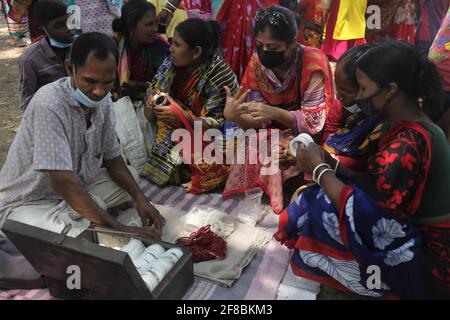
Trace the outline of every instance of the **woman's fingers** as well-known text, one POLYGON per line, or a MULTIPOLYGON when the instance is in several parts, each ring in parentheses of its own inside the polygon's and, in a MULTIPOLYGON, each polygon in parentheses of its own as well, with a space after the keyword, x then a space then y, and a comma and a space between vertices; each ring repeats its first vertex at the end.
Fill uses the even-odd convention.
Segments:
POLYGON ((253 120, 258 121, 264 121, 265 119, 265 118, 259 115, 252 115, 253 120))
POLYGON ((228 86, 224 86, 224 88, 226 92, 227 98, 231 98, 232 96, 230 88, 228 86))
POLYGON ((237 102, 239 104, 243 103, 247 97, 250 91, 249 89, 244 90, 242 87, 239 92, 240 95, 238 95, 237 102), (243 93, 240 92, 243 90, 243 93))
POLYGON ((155 106, 154 109, 156 112, 161 113, 171 113, 169 109, 165 106, 155 106))
POLYGON ((249 111, 248 107, 244 104, 238 104, 236 108, 236 112, 241 113, 239 114, 248 113, 249 111))
POLYGON ((246 107, 249 111, 250 112, 258 112, 262 110, 262 107, 260 103, 254 102, 249 102, 247 103, 243 103, 242 105, 246 107))
POLYGON ((234 97, 237 101, 245 91, 243 87, 241 86, 240 86, 238 91, 236 95, 234 97))

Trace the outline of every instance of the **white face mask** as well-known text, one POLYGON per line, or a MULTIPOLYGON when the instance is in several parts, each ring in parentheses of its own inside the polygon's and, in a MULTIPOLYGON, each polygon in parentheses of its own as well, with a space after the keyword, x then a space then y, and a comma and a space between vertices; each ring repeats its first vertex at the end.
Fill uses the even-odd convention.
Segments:
POLYGON ((64 43, 54 39, 50 37, 50 36, 46 30, 45 28, 42 28, 47 35, 49 39, 50 43, 51 46, 57 48, 67 48, 71 46, 73 44, 69 43, 64 43))
POLYGON ((353 114, 361 110, 357 104, 353 104, 353 105, 349 107, 345 106, 344 107, 346 110, 353 114))
POLYGON ((88 108, 90 108, 95 109, 107 104, 111 99, 111 94, 109 91, 101 100, 97 101, 91 99, 82 92, 78 87, 78 85, 76 81, 76 77, 75 68, 73 64, 74 77, 74 81, 77 87, 77 89, 72 92, 72 96, 82 105, 88 108))

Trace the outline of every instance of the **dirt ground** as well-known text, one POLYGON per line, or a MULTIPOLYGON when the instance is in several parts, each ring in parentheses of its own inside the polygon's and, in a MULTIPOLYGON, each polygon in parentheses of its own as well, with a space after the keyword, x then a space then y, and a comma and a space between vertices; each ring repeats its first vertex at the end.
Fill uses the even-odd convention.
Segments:
POLYGON ((19 57, 26 48, 14 48, 9 42, 8 32, 4 18, 1 15, 0 20, 0 167, 2 167, 6 157, 9 147, 12 142, 15 135, 15 130, 20 124, 22 113, 19 107, 18 90, 18 72, 17 63, 19 57))

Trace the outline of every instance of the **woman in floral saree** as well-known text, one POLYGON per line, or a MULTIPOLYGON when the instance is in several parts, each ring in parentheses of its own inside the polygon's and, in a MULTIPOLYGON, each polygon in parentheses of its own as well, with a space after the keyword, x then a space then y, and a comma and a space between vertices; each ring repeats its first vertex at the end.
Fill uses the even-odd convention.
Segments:
POLYGON ((194 124, 199 124, 202 131, 209 129, 222 130, 224 125, 223 111, 226 103, 226 95, 225 86, 234 91, 238 88, 236 77, 217 49, 219 44, 219 26, 214 21, 208 22, 193 18, 182 22, 176 27, 170 52, 170 57, 165 60, 155 77, 150 88, 154 90, 169 94, 168 100, 171 104, 167 106, 155 105, 154 99, 149 99, 146 115, 149 121, 155 121, 156 131, 156 141, 148 161, 144 168, 144 175, 159 185, 163 185, 167 183, 178 184, 191 180, 188 190, 193 193, 197 193, 209 191, 223 185, 226 181, 228 167, 223 164, 201 162, 197 164, 190 163, 190 172, 186 172, 186 167, 181 164, 181 155, 185 164, 192 160, 193 152, 180 154, 172 141, 172 135, 175 129, 182 128, 186 129, 190 132, 192 139, 194 124))
MULTIPOLYGON (((334 92, 331 69, 327 58, 319 49, 299 45, 296 41, 297 29, 294 15, 288 8, 273 6, 257 12, 254 34, 257 46, 257 53, 253 55, 241 83, 241 96, 239 100, 230 96, 225 111, 225 118, 245 129, 252 128, 257 130, 258 142, 271 144, 270 140, 279 136, 285 143, 289 136, 307 132, 318 142, 320 141, 328 109, 334 98, 334 92), (248 101, 240 105, 239 101, 248 101)), ((258 188, 262 188, 268 196, 275 212, 280 213, 283 207, 283 182, 299 174, 298 168, 294 166, 272 174, 264 174, 261 162, 254 164, 246 156, 246 163, 233 163, 223 196, 232 196, 258 188)), ((247 154, 255 154, 254 146, 248 145, 247 154)))
POLYGON ((280 215, 279 230, 274 237, 287 246, 294 249, 291 264, 295 274, 338 288, 355 292, 362 295, 378 297, 390 293, 398 295, 402 298, 448 298, 450 291, 449 261, 450 199, 447 194, 450 183, 450 148, 443 133, 422 111, 431 113, 440 108, 441 95, 439 77, 434 66, 407 43, 399 42, 386 42, 371 49, 357 61, 357 78, 360 88, 356 103, 374 118, 378 117, 384 120, 383 132, 377 153, 370 158, 368 172, 362 173, 354 172, 336 162, 328 153, 315 144, 299 150, 296 159, 306 172, 311 172, 317 185, 306 190, 280 215))

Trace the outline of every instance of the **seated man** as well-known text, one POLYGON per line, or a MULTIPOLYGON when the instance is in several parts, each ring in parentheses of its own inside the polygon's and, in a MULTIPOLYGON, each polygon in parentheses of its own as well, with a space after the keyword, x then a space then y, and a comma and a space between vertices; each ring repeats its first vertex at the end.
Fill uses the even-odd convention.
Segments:
MULTIPOLYGON (((121 157, 119 144, 114 131, 115 123, 111 106, 110 91, 115 80, 118 58, 118 49, 114 41, 107 36, 99 33, 86 33, 77 38, 72 46, 71 61, 67 68, 70 77, 63 78, 41 88, 34 96, 30 102, 0 175, 0 228, 8 218, 54 232, 75 237, 92 223, 106 226, 120 231, 160 238, 163 219, 158 212, 147 200, 121 157), (105 210, 130 202, 131 197, 137 202, 137 224, 144 227, 132 227, 121 224, 105 210)), ((0 287, 30 287, 32 282, 23 281, 33 279, 37 274, 4 235, 0 232, 0 287)))
POLYGON ((66 5, 57 0, 41 0, 35 4, 34 15, 40 26, 46 36, 44 38, 30 46, 19 59, 20 108, 25 110, 30 100, 40 87, 67 76, 64 63, 68 57, 73 36, 67 25, 68 14, 66 5))

